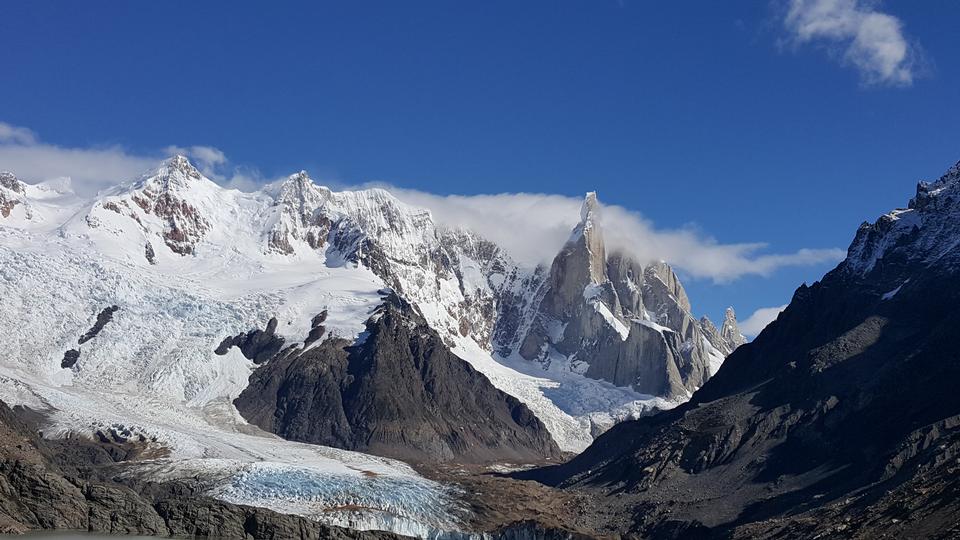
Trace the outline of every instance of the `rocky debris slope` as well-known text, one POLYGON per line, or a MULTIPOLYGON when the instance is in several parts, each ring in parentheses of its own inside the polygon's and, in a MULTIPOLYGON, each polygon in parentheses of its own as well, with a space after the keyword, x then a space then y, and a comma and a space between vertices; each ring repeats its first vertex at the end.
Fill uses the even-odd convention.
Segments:
POLYGON ((334 538, 345 539, 386 539, 399 537, 388 533, 354 531, 327 526, 301 517, 216 501, 205 497, 188 484, 145 484, 128 480, 115 480, 112 476, 122 470, 123 460, 135 453, 136 448, 111 442, 96 443, 82 439, 63 441, 49 441, 38 438, 35 431, 0 400, 0 533, 20 533, 40 529, 69 529, 123 535, 178 536, 265 539, 277 538, 306 539, 334 538))
POLYGON ((408 303, 392 293, 367 322, 366 335, 358 345, 336 337, 304 350, 291 348, 280 353, 252 374, 250 384, 234 403, 248 421, 288 439, 360 451, 417 462, 534 462, 559 458, 561 453, 542 424, 523 403, 493 387, 489 381, 465 362, 452 354, 436 331, 432 330, 408 303))
POLYGON ((957 264, 960 221, 956 217, 959 177, 956 166, 935 184, 921 183, 907 210, 898 210, 860 228, 846 260, 813 286, 801 286, 784 312, 751 343, 739 347, 710 381, 687 403, 671 411, 616 426, 565 465, 524 474, 552 484, 587 490, 609 501, 610 507, 589 517, 597 530, 628 532, 654 538, 769 537, 873 538, 878 537, 951 538, 960 533, 960 466, 960 395, 954 390, 960 371, 955 329, 960 322, 960 268, 957 264))
POLYGON ((581 212, 581 220, 563 249, 555 258, 536 295, 526 307, 526 324, 516 324, 521 330, 504 349, 516 349, 523 358, 544 363, 568 362, 571 368, 590 377, 609 381, 619 386, 629 386, 644 394, 669 397, 686 396, 710 378, 712 366, 722 361, 722 357, 744 341, 738 330, 731 309, 722 331, 718 331, 707 321, 701 323, 692 316, 690 302, 677 276, 665 262, 644 265, 622 252, 606 253, 596 195, 591 193, 586 196, 581 212))

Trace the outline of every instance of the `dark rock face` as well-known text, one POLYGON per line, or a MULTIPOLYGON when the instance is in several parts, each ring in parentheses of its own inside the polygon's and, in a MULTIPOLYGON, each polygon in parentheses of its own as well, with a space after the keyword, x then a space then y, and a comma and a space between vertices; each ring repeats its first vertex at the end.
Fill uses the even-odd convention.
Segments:
POLYGON ((328 310, 324 310, 314 317, 311 322, 311 329, 305 342, 307 344, 314 343, 322 338, 326 330, 323 324, 326 320, 328 315, 328 310))
POLYGON ((299 350, 282 353, 252 374, 250 384, 234 403, 248 421, 288 439, 362 451, 417 462, 457 461, 470 462, 504 461, 527 462, 560 457, 560 452, 542 423, 519 401, 495 388, 466 362, 453 355, 440 338, 407 303, 394 296, 367 322, 367 336, 363 344, 353 345, 343 339, 329 339, 303 352, 299 350))
MULTIPOLYGON (((689 403, 670 411, 615 426, 578 457, 563 465, 519 475, 552 484, 588 490, 610 501, 609 514, 592 516, 597 530, 661 538, 746 537, 808 538, 828 535, 833 538, 913 537, 918 538, 953 538, 960 533, 960 394, 955 390, 960 368, 955 329, 960 322, 960 267, 954 264, 957 248, 941 249, 937 260, 916 256, 924 250, 911 248, 909 241, 922 241, 926 228, 941 237, 960 237, 960 224, 947 212, 924 215, 920 226, 891 243, 876 226, 861 227, 847 260, 816 284, 798 288, 789 307, 751 343, 740 346, 689 403)), ((921 196, 931 192, 930 185, 921 185, 921 196)))
POLYGON ((232 347, 238 347, 246 358, 257 364, 262 364, 280 352, 285 342, 284 338, 275 334, 278 323, 277 318, 271 318, 265 330, 256 329, 246 333, 231 337, 225 338, 215 350, 216 355, 224 355, 232 347))
POLYGON ((23 184, 11 173, 0 170, 0 217, 4 218, 9 217, 14 207, 18 204, 23 204, 22 198, 25 194, 25 190, 23 184))
POLYGON ((98 476, 106 467, 118 465, 112 456, 117 446, 113 444, 98 444, 80 439, 61 441, 44 441, 4 403, 0 401, 0 534, 22 533, 38 529, 68 529, 114 534, 164 536, 270 539, 384 539, 400 538, 393 534, 373 531, 356 531, 326 526, 301 517, 281 514, 267 510, 229 504, 203 497, 188 485, 172 484, 141 484, 134 480, 125 485, 98 476))
POLYGON ((80 355, 80 351, 76 349, 70 349, 64 353, 64 356, 61 362, 61 368, 66 369, 72 368, 78 362, 80 355))
POLYGON ((79 338, 78 343, 81 345, 92 339, 99 334, 102 329, 112 320, 114 313, 120 309, 119 306, 114 305, 103 309, 98 315, 95 323, 84 335, 79 338))
POLYGON ((145 257, 148 262, 153 265, 157 264, 156 255, 153 246, 148 240, 145 244, 145 257))
MULTIPOLYGON (((103 329, 113 318, 114 313, 120 309, 119 306, 114 305, 103 309, 98 315, 94 325, 78 339, 78 345, 82 345, 97 336, 103 329)), ((64 356, 61 362, 61 368, 66 369, 73 368, 79 360, 81 353, 80 349, 70 349, 64 353, 64 356)))

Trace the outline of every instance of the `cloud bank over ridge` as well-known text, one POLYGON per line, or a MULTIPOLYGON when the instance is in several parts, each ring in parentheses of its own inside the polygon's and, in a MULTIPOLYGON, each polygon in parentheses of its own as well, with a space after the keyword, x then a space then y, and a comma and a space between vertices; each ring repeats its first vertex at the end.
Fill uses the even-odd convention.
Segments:
MULTIPOLYGON (((660 229, 639 213, 614 205, 601 205, 601 220, 608 251, 622 250, 645 262, 665 260, 681 272, 696 279, 709 279, 721 284, 749 275, 767 276, 786 266, 804 266, 838 262, 846 256, 842 249, 803 249, 790 253, 763 253, 768 245, 763 242, 724 244, 692 227, 677 229, 660 229)), ((583 199, 547 194, 516 193, 466 196, 453 195, 445 196, 389 186, 380 185, 407 203, 430 209, 437 221, 450 226, 460 226, 473 230, 500 245, 521 262, 529 264, 548 263, 564 244, 579 219, 579 209, 583 199)))
MULTIPOLYGON (((42 142, 32 130, 0 122, 0 170, 9 170, 28 181, 39 181, 68 176, 79 195, 92 196, 98 191, 135 178, 157 165, 160 160, 176 153, 188 155, 205 175, 224 186, 248 192, 257 189, 266 181, 259 172, 234 166, 223 152, 212 146, 169 146, 153 155, 137 155, 117 146, 98 148, 63 147, 42 142)), ((602 205, 601 216, 608 251, 622 250, 645 262, 665 260, 686 276, 725 283, 747 276, 769 276, 782 267, 816 265, 840 261, 846 253, 839 249, 803 249, 790 253, 766 253, 767 244, 761 242, 725 244, 695 228, 661 229, 637 212, 615 205, 602 205)), ((429 209, 440 224, 471 229, 500 245, 519 262, 530 265, 548 264, 564 244, 579 219, 580 198, 549 194, 519 193, 463 196, 434 194, 382 184, 367 184, 361 187, 382 187, 409 204, 429 209)))

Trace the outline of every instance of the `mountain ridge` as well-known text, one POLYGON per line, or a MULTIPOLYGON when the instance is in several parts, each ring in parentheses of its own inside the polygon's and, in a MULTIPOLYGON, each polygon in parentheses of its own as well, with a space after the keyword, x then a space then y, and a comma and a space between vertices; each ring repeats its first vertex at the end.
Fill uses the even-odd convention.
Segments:
POLYGON ((799 286, 787 308, 751 342, 733 352, 716 375, 685 404, 657 415, 616 425, 568 463, 517 475, 593 493, 610 504, 608 513, 591 517, 598 531, 627 533, 656 538, 761 538, 830 536, 840 538, 907 537, 948 538, 960 531, 955 493, 960 493, 954 458, 960 454, 960 402, 952 386, 960 372, 952 330, 958 322, 955 307, 960 300, 960 268, 955 264, 956 244, 937 245, 940 239, 960 237, 952 191, 958 183, 955 167, 937 183, 920 185, 908 218, 897 210, 859 228, 846 259, 815 284, 799 286))

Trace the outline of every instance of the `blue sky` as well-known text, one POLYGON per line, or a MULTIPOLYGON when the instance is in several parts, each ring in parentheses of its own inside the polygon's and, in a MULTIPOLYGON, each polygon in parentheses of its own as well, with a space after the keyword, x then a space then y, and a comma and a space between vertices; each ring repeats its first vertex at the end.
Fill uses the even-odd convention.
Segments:
MULTIPOLYGON (((256 182, 305 168, 322 181, 345 185, 380 182, 433 194, 548 193, 576 197, 595 189, 605 203, 638 212, 659 230, 695 229, 701 242, 712 238, 723 245, 762 242, 769 246, 753 254, 789 254, 801 249, 846 248, 859 223, 907 202, 917 180, 935 178, 960 158, 960 33, 960 4, 949 0, 861 2, 855 0, 668 2, 582 0, 575 2, 331 2, 327 3, 161 2, 5 2, 1 4, 0 93, 0 165, 30 178, 50 171, 18 160, 15 153, 31 145, 107 158, 156 157, 172 145, 216 147, 213 163, 226 181, 256 182)), ((686 281, 696 311, 718 318, 728 303, 744 318, 758 308, 786 304, 797 284, 815 280, 836 262, 819 262, 720 280, 691 273, 686 281)), ((118 165, 98 174, 108 177, 126 169, 118 165)))

